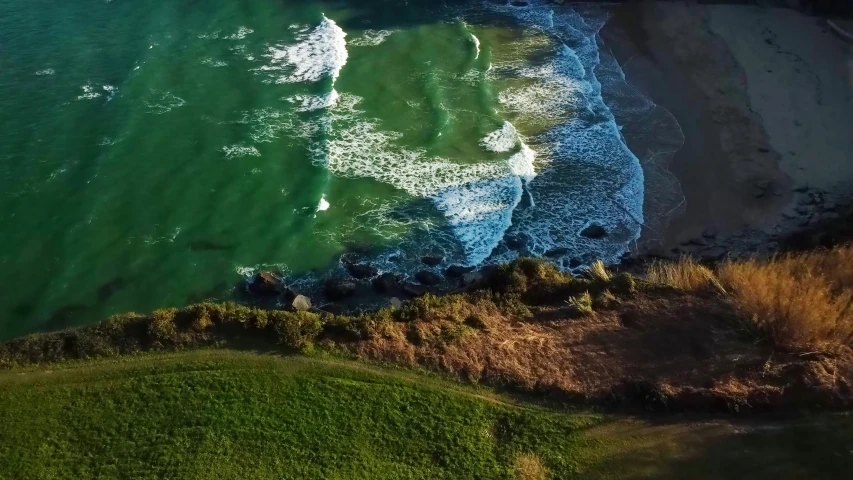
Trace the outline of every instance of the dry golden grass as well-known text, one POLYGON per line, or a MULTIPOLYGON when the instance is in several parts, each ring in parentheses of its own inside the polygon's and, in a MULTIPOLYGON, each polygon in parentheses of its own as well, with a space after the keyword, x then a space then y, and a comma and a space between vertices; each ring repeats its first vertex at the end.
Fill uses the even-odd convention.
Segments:
POLYGON ((610 282, 611 276, 603 262, 600 260, 596 260, 590 265, 589 270, 589 274, 591 278, 596 281, 603 282, 610 282))
POLYGON ((647 280, 651 282, 670 286, 688 291, 698 291, 708 289, 715 289, 725 294, 724 289, 712 271, 689 256, 679 258, 678 262, 654 262, 647 271, 647 280))
POLYGON ((518 480, 544 480, 548 478, 548 471, 538 456, 532 453, 520 453, 515 456, 514 463, 514 478, 518 480))
POLYGON ((785 255, 766 261, 751 260, 725 263, 719 268, 719 279, 729 292, 734 303, 760 332, 768 337, 779 347, 796 351, 833 351, 842 346, 849 346, 853 340, 853 248, 848 246, 828 251, 785 255))

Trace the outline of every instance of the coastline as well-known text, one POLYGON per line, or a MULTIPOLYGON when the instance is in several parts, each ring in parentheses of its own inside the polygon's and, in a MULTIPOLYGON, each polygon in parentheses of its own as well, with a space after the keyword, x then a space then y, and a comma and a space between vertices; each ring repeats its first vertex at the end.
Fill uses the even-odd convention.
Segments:
POLYGON ((853 162, 845 161, 853 145, 845 126, 853 124, 852 84, 845 79, 845 50, 850 48, 811 18, 790 10, 765 7, 632 2, 614 7, 612 18, 602 31, 602 38, 622 66, 629 83, 675 116, 682 128, 686 142, 670 162, 670 172, 678 179, 685 197, 685 211, 671 220, 660 242, 643 242, 642 237, 636 254, 665 257, 690 254, 711 262, 729 256, 771 255, 784 237, 836 218, 850 204, 850 187, 853 182, 853 162), (800 36, 806 39, 802 45, 794 45, 800 36), (811 88, 798 88, 811 80, 811 88))

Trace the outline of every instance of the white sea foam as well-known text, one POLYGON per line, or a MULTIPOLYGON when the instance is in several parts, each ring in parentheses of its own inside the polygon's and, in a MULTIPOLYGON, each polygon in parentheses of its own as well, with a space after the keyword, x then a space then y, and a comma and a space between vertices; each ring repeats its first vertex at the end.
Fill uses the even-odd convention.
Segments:
POLYGON ((480 40, 472 32, 471 37, 474 43, 476 50, 475 60, 476 59, 478 59, 480 54, 480 40))
POLYGON ((518 144, 518 134, 515 128, 509 121, 503 123, 502 128, 490 133, 480 141, 480 145, 490 151, 497 152, 506 152, 510 150, 518 144))
POLYGON ((225 154, 226 158, 230 159, 243 157, 248 156, 260 156, 260 152, 253 146, 241 144, 235 144, 237 145, 225 146, 221 149, 225 154))
POLYGON ((34 73, 35 75, 40 76, 47 76, 54 75, 56 70, 49 68, 47 69, 40 70, 34 73))
POLYGON ((229 35, 223 38, 230 40, 239 40, 244 39, 248 35, 254 33, 254 30, 248 28, 244 26, 241 26, 236 33, 229 35))
MULTIPOLYGON (((352 95, 342 93, 339 103, 331 109, 329 121, 335 128, 329 130, 329 139, 315 145, 313 150, 316 163, 324 166, 337 175, 347 177, 367 177, 386 183, 420 198, 429 198, 444 215, 462 245, 467 261, 473 264, 481 262, 491 253, 511 223, 512 212, 520 200, 523 190, 522 180, 532 175, 533 152, 522 143, 522 149, 508 160, 473 164, 463 164, 428 155, 426 150, 401 147, 396 142, 403 134, 381 130, 377 122, 363 116, 361 111, 356 108, 360 99, 352 95)), ((516 133, 512 145, 519 144, 519 139, 516 133)))
POLYGON ((363 32, 362 36, 354 39, 348 42, 349 45, 363 47, 372 46, 376 46, 384 42, 388 37, 395 32, 392 30, 374 30, 368 29, 363 32))
POLYGON ((97 98, 101 96, 101 92, 96 91, 96 87, 91 84, 87 84, 80 87, 84 92, 76 98, 79 100, 89 100, 97 98))
POLYGON ((228 66, 227 62, 220 60, 215 60, 211 58, 204 58, 201 63, 208 66, 215 67, 213 68, 228 66))
POLYGON ((329 202, 326 200, 324 195, 322 195, 316 209, 317 212, 329 210, 330 206, 329 202))
POLYGON ((148 108, 150 113, 159 114, 164 114, 174 109, 185 105, 186 101, 167 91, 152 90, 148 98, 145 103, 148 108))
POLYGON ((315 82, 327 77, 331 77, 333 81, 337 78, 348 57, 345 38, 346 34, 333 20, 324 17, 319 26, 309 32, 298 34, 297 44, 269 46, 264 56, 269 60, 268 64, 260 67, 255 71, 266 72, 272 76, 271 81, 281 83, 315 82))
POLYGON ((294 110, 302 112, 318 110, 332 106, 336 103, 339 97, 339 94, 336 90, 332 89, 332 91, 326 94, 318 95, 297 95, 289 97, 286 100, 297 105, 296 109, 294 110))

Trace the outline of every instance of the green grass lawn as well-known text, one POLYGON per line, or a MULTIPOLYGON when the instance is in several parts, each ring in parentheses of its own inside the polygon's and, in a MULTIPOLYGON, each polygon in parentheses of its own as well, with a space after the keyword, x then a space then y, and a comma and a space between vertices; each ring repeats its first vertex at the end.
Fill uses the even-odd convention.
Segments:
POLYGON ((806 420, 735 423, 727 420, 635 419, 579 412, 556 412, 514 403, 485 389, 475 389, 409 372, 382 369, 348 361, 302 357, 285 357, 228 351, 210 350, 63 364, 49 368, 12 370, 0 373, 0 479, 170 478, 253 479, 517 478, 514 466, 518 454, 536 454, 554 478, 850 478, 853 467, 853 422, 848 416, 826 415, 806 420))

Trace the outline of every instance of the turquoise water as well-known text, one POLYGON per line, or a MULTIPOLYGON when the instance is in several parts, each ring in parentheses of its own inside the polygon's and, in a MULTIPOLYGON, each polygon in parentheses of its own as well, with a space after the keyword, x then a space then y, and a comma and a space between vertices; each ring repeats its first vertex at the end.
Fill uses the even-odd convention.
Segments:
POLYGON ((506 236, 522 239, 526 253, 549 256, 565 267, 571 258, 616 260, 639 236, 653 234, 676 192, 662 159, 680 146, 678 123, 632 89, 597 35, 608 13, 595 7, 528 4, 350 1, 212 0, 208 2, 135 0, 51 2, 0 0, 0 288, 0 338, 94 322, 116 312, 178 306, 207 298, 232 298, 244 277, 261 268, 273 268, 298 287, 339 271, 341 255, 374 263, 382 269, 411 274, 423 254, 441 254, 446 265, 502 261, 519 254, 504 244, 506 236), (592 240, 578 234, 592 222, 606 227, 608 237, 592 240))

